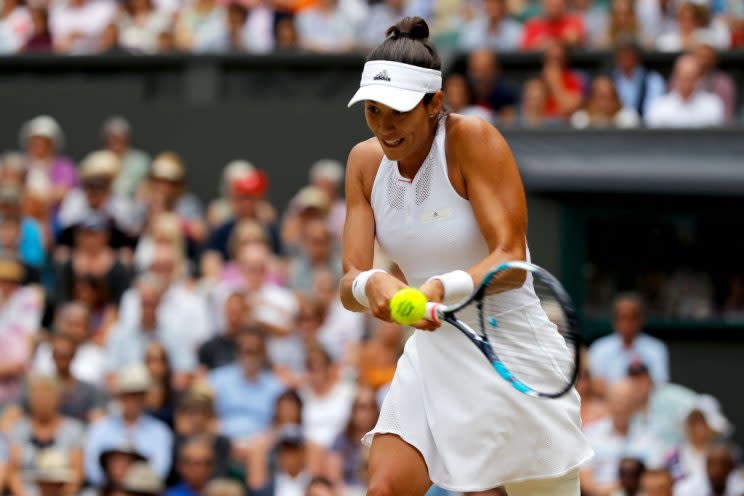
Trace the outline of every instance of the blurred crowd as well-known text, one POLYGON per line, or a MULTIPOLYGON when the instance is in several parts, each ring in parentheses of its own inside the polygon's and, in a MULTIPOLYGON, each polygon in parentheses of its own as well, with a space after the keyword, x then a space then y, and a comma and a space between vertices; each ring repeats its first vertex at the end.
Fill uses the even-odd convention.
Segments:
MULTIPOLYGON (((374 425, 408 331, 343 309, 337 293, 340 275, 339 242, 346 210, 342 196, 343 165, 328 158, 309 165, 308 181, 282 209, 267 200, 271 182, 267 172, 242 159, 226 164, 220 178, 219 195, 206 205, 188 189, 188 167, 174 152, 146 153, 133 145, 131 124, 119 116, 102 123, 101 148, 76 162, 64 154, 64 133, 51 116, 39 116, 22 125, 20 151, 3 154, 0 171, 0 492, 15 495, 187 495, 336 496, 365 494, 367 451, 359 440, 374 425)), ((732 429, 715 399, 669 383, 668 356, 664 344, 643 333, 642 303, 633 295, 620 297, 615 306, 614 333, 591 346, 578 387, 584 399, 582 418, 597 455, 583 475, 586 496, 670 496, 673 484, 681 496, 744 495, 737 453, 725 442, 732 429)), ((389 262, 379 253, 375 265, 386 268, 389 262)))

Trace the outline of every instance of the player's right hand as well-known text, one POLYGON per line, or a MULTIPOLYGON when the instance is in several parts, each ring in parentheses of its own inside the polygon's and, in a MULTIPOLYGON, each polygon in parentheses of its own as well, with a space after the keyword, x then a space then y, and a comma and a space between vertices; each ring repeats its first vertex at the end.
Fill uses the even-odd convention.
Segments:
POLYGON ((375 272, 368 281, 365 288, 369 303, 370 312, 376 317, 387 322, 393 322, 390 313, 390 300, 398 291, 407 287, 404 283, 395 277, 384 272, 375 272))

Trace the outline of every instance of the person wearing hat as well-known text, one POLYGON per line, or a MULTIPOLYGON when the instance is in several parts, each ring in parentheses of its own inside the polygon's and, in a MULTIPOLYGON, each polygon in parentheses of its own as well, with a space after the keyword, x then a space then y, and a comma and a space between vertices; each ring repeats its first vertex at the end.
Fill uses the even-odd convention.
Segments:
POLYGON ((129 442, 126 441, 118 445, 106 449, 99 455, 99 463, 105 476, 107 487, 118 486, 122 483, 128 471, 132 465, 138 462, 147 462, 146 457, 141 453, 129 442))
POLYGON ((43 307, 43 293, 39 288, 32 286, 24 286, 25 272, 23 265, 14 254, 3 251, 0 255, 0 348, 2 355, 0 362, 0 405, 6 405, 18 400, 24 374, 31 361, 32 343, 40 326, 43 307))
POLYGON ((278 434, 277 442, 274 446, 258 444, 250 453, 248 463, 252 469, 248 476, 248 486, 254 496, 303 496, 311 478, 307 467, 306 444, 300 425, 286 425, 278 434), (269 448, 276 451, 276 470, 272 473, 269 466, 269 448))
POLYGON ((49 448, 42 451, 37 455, 33 472, 33 477, 37 491, 39 496, 58 496, 61 494, 74 494, 74 490, 69 486, 75 482, 76 478, 64 453, 52 448, 49 448))
POLYGON ((744 472, 739 465, 739 456, 738 449, 730 443, 723 441, 715 441, 707 448, 705 454, 705 468, 703 473, 688 477, 676 484, 674 496, 741 496, 744 492, 744 472))
POLYGON ((85 472, 88 479, 94 485, 101 486, 105 481, 105 475, 100 464, 100 456, 108 448, 121 445, 125 440, 129 440, 134 448, 146 458, 159 478, 166 478, 171 466, 173 440, 171 431, 164 423, 144 413, 145 394, 152 384, 146 366, 140 364, 123 367, 116 376, 114 389, 121 413, 111 413, 91 426, 85 442, 84 455, 85 472))
POLYGON ((289 268, 288 287, 305 294, 312 292, 314 274, 322 270, 329 270, 334 274, 336 281, 341 280, 341 262, 337 247, 336 238, 330 230, 327 222, 322 219, 311 219, 303 223, 300 235, 300 252, 291 259, 289 268))
POLYGON ((160 496, 163 492, 165 488, 161 478, 151 467, 147 462, 135 462, 127 471, 120 485, 121 490, 128 496, 160 496))
POLYGON ((311 220, 318 219, 326 222, 330 211, 331 205, 330 199, 324 189, 312 185, 304 187, 294 196, 289 205, 288 212, 283 222, 281 234, 283 247, 287 250, 293 253, 297 252, 301 243, 302 232, 306 223, 311 220))
POLYGON ((151 159, 149 155, 141 150, 131 147, 131 127, 129 121, 121 116, 112 116, 105 120, 102 126, 102 136, 104 147, 118 157, 120 161, 120 170, 113 184, 113 192, 129 198, 134 198, 143 180, 147 175, 151 159))
POLYGON ((58 205, 64 198, 69 190, 79 184, 75 164, 68 157, 57 155, 64 145, 64 137, 61 128, 55 119, 47 115, 40 115, 30 120, 23 125, 20 132, 20 146, 25 152, 25 157, 27 165, 27 182, 41 181, 48 183, 52 188, 52 205, 58 205))
POLYGON ((664 94, 666 84, 663 78, 659 73, 647 69, 642 63, 640 47, 635 40, 627 38, 619 41, 614 56, 614 65, 611 74, 624 108, 634 109, 641 117, 645 116, 651 103, 664 94))

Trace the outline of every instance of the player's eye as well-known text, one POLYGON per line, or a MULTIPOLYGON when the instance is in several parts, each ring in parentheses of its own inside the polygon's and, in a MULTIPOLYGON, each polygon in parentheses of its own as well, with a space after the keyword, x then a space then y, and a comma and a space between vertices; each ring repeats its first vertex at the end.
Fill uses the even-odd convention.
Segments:
POLYGON ((372 105, 368 105, 367 108, 367 110, 369 113, 376 114, 379 112, 379 108, 376 106, 372 105))

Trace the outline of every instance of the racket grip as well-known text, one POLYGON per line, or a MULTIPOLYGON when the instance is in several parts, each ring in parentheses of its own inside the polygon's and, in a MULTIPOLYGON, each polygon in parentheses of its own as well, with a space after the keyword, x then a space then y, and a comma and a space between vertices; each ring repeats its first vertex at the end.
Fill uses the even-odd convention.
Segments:
POLYGON ((440 324, 442 319, 442 310, 444 306, 440 303, 430 302, 426 302, 426 313, 425 318, 428 320, 437 324, 440 324))

